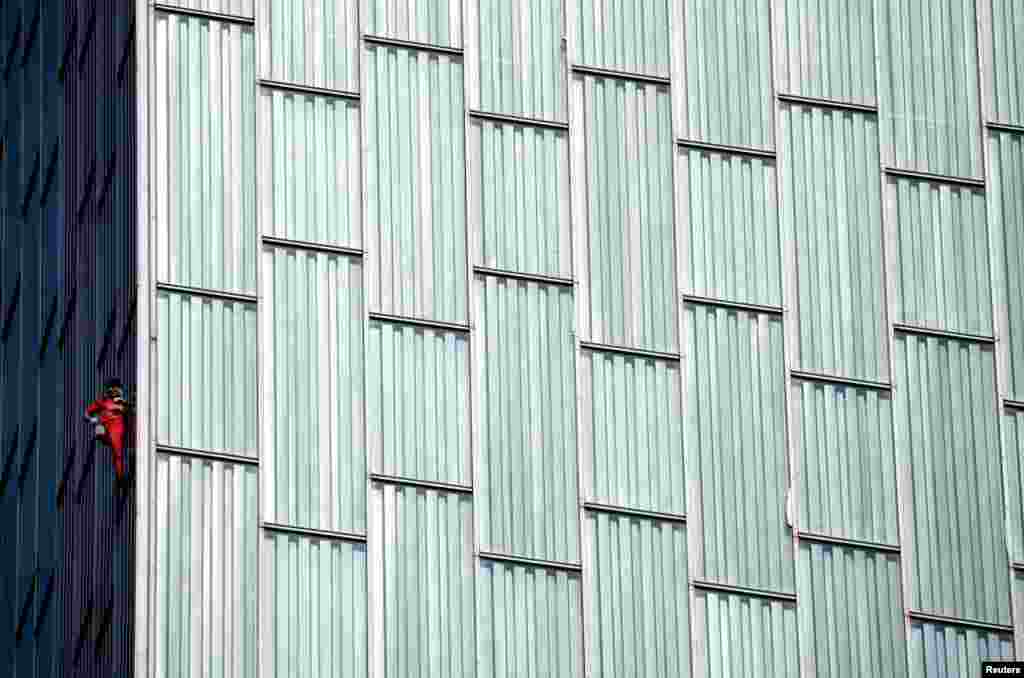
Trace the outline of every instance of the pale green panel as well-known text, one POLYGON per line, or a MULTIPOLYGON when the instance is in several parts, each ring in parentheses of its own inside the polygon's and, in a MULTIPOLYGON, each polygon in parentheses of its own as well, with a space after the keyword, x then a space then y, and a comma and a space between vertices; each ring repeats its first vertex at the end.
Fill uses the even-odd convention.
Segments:
POLYGON ((688 678, 690 674, 690 631, 686 531, 682 524, 600 512, 588 512, 586 522, 588 553, 586 557, 588 597, 585 622, 588 633, 588 664, 592 678, 617 678, 624 675, 639 678, 688 678))
POLYGON ((667 86, 580 74, 574 76, 573 85, 586 110, 583 130, 585 151, 578 181, 585 181, 585 205, 578 205, 587 228, 580 246, 586 254, 587 270, 580 273, 587 285, 583 326, 578 329, 584 338, 601 343, 673 352, 678 350, 673 191, 673 145, 671 129, 671 101, 667 86))
POLYGON ((907 468, 905 482, 907 533, 903 534, 904 561, 913 582, 906 607, 942 615, 998 623, 1010 623, 1003 485, 992 346, 933 337, 896 334, 896 383, 901 385, 893 397, 898 466, 907 468))
POLYGON ((788 480, 785 434, 785 382, 782 323, 779 317, 745 311, 690 304, 686 305, 687 344, 684 446, 690 453, 687 465, 689 489, 700 515, 691 516, 703 530, 694 541, 699 568, 690 575, 720 583, 789 593, 794 589, 792 543, 786 521, 785 508, 788 480))
POLYGON ((372 494, 383 521, 383 629, 377 634, 383 646, 385 677, 414 676, 442 676, 454 678, 470 678, 476 675, 475 652, 474 556, 472 502, 468 495, 374 483, 372 494))
POLYGON ((867 676, 907 677, 905 629, 900 594, 899 555, 835 545, 801 542, 798 560, 798 616, 800 628, 802 664, 809 674, 821 678, 861 678, 867 676))
POLYGON ((372 266, 370 289, 370 310, 396 315, 465 323, 467 296, 463 69, 459 56, 368 44, 364 54, 368 90, 363 100, 367 124, 365 228, 372 266))
POLYGON ((157 443, 176 447, 225 452, 252 457, 257 456, 257 397, 256 304, 190 295, 160 290, 157 294, 157 393, 158 401, 157 443))
MULTIPOLYGON (((1020 570, 1015 569, 1012 574, 1013 608, 1013 615, 1015 631, 1015 638, 1021 638, 1024 634, 1024 573, 1020 570)), ((1015 654, 1017 659, 1022 659, 1019 645, 1015 654)))
POLYGON ((894 321, 912 325, 989 336, 993 334, 989 243, 984 194, 982 190, 890 176, 887 182, 892 204, 896 205, 895 222, 897 234, 897 272, 894 321))
POLYGON ((338 255, 265 246, 261 314, 264 348, 261 358, 263 411, 262 438, 265 452, 260 471, 264 474, 262 505, 264 520, 301 527, 358 532, 365 531, 366 493, 366 450, 364 440, 363 303, 362 268, 358 259, 338 255))
POLYGON ((258 0, 259 20, 264 31, 261 41, 261 74, 272 80, 329 89, 355 91, 359 89, 358 63, 359 25, 357 18, 360 0, 258 0))
POLYGON ((777 204, 776 165, 773 159, 723 153, 701 149, 680 148, 677 183, 679 214, 686 221, 678 226, 687 239, 684 255, 687 269, 681 273, 687 293, 699 296, 724 300, 782 306, 782 286, 780 239, 777 204))
POLYGON ((876 2, 869 0, 848 0, 840 2, 822 2, 818 0, 778 0, 774 9, 778 41, 777 70, 780 92, 788 94, 871 105, 876 101, 876 63, 875 42, 876 2))
POLYGON ((800 369, 860 379, 886 381, 888 371, 882 224, 877 122, 873 115, 787 104, 781 107, 781 216, 783 232, 792 234, 796 242, 797 272, 797 365, 800 369))
POLYGON ((255 131, 256 86, 253 28, 201 18, 155 12, 151 104, 153 147, 152 210, 155 224, 157 280, 194 287, 252 293, 256 286, 255 131))
POLYGON ((226 678, 245 678, 256 675, 258 636, 257 586, 258 542, 257 467, 156 453, 152 479, 152 553, 145 558, 150 561, 151 615, 147 621, 153 674, 173 678, 191 678, 208 672, 226 678))
POLYGON ((567 121, 566 98, 565 55, 562 40, 565 30, 561 0, 479 0, 479 52, 469 57, 478 60, 479 84, 479 107, 485 111, 548 120, 567 121))
POLYGON ((1008 321, 1002 341, 1008 358, 1005 374, 1009 396, 1024 401, 1024 135, 993 130, 989 132, 990 159, 992 167, 988 188, 989 218, 995 241, 1002 245, 995 247, 997 282, 995 290, 998 296, 997 307, 1006 312, 1008 321))
POLYGON ((679 89, 679 109, 682 115, 681 134, 685 139, 758 148, 773 148, 771 47, 769 0, 691 0, 683 4, 683 80, 679 89))
POLYGON ((847 539, 894 545, 898 544, 896 476, 891 400, 888 393, 877 390, 799 380, 792 380, 793 446, 799 465, 799 528, 804 531, 847 539))
POLYGON ((1024 125, 1024 8, 1018 0, 982 0, 991 2, 992 49, 991 56, 992 77, 994 84, 993 121, 1019 125, 1024 125))
POLYGON ((358 104, 351 100, 263 88, 260 97, 262 117, 261 124, 267 132, 259 145, 261 190, 259 194, 260 228, 264 235, 303 241, 355 247, 361 247, 360 126, 358 104))
POLYGON ((382 36, 428 44, 461 48, 463 38, 462 15, 462 3, 458 0, 362 0, 362 10, 367 32, 372 35, 382 36))
POLYGON ((369 325, 367 360, 367 428, 369 455, 374 472, 416 479, 471 485, 469 399, 469 335, 419 326, 372 321, 369 325))
POLYGON ((576 36, 578 53, 577 60, 580 64, 614 70, 670 77, 670 37, 669 0, 588 0, 577 5, 578 22, 576 36))
POLYGON ((765 678, 795 678, 799 675, 796 606, 789 602, 714 591, 696 590, 694 598, 694 652, 695 674, 707 678, 733 678, 741 676, 757 676, 765 678))
POLYGON ((578 561, 578 486, 577 475, 573 319, 573 293, 565 287, 488 276, 477 278, 474 285, 479 348, 475 391, 478 395, 480 418, 475 446, 480 452, 476 506, 478 513, 479 542, 482 549, 548 560, 578 561))
POLYGON ((557 676, 561 678, 583 678, 580 578, 578 574, 498 561, 480 560, 476 585, 477 632, 476 636, 477 664, 480 678, 533 678, 543 676, 557 676))
POLYGON ((1012 634, 930 622, 913 621, 910 626, 908 665, 911 678, 974 678, 981 675, 981 662, 989 659, 1013 659, 1013 639, 1012 634))
POLYGON ((984 174, 981 145, 975 0, 896 0, 881 3, 878 41, 880 53, 880 121, 886 128, 885 138, 892 151, 885 159, 901 169, 955 176, 981 178, 984 174))
POLYGON ((681 377, 678 363, 636 356, 583 350, 580 359, 581 455, 584 460, 586 500, 617 506, 680 514, 686 513, 685 471, 681 424, 681 377))
POLYGON ((364 544, 264 531, 262 539, 261 598, 260 628, 261 634, 261 675, 268 677, 318 678, 324 676, 340 678, 364 678, 367 674, 367 558, 364 544))
POLYGON ((253 4, 263 0, 165 0, 161 3, 170 6, 241 17, 253 17, 253 4))
POLYGON ((469 152, 476 160, 478 176, 469 175, 470 220, 478 245, 482 265, 492 268, 568 278, 572 276, 572 256, 570 244, 569 179, 567 132, 556 129, 518 125, 482 119, 471 119, 469 152))
POLYGON ((1007 492, 1006 503, 1008 514, 1007 519, 1009 528, 1008 549, 1010 561, 1024 562, 1024 460, 1024 410, 1005 408, 1002 419, 1004 485, 1007 492))

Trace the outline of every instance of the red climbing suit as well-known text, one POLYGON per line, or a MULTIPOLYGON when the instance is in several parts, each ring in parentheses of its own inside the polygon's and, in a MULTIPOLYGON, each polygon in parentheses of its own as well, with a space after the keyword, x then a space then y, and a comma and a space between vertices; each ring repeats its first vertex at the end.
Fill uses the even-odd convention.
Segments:
POLYGON ((124 457, 123 453, 126 428, 126 407, 123 400, 105 397, 97 400, 90 404, 86 411, 89 416, 98 416, 101 423, 106 431, 99 439, 111 447, 115 469, 118 479, 124 478, 124 457))

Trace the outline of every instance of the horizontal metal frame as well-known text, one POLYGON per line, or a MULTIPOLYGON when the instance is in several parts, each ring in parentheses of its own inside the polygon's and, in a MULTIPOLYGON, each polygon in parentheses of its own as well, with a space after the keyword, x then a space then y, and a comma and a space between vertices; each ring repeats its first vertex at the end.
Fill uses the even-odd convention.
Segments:
POLYGON ((705 580, 693 579, 690 584, 697 590, 710 591, 714 591, 751 597, 774 600, 792 603, 797 603, 797 595, 794 593, 786 593, 717 583, 705 580))
POLYGON ((259 459, 255 457, 249 457, 227 452, 189 448, 184 448, 156 443, 155 446, 156 453, 166 453, 174 456, 194 458, 196 459, 218 461, 255 466, 259 466, 259 459))
POLYGON ((1003 406, 1007 408, 1020 410, 1024 410, 1024 401, 1020 401, 1011 399, 1003 399, 1003 406))
POLYGON ((489 560, 497 562, 504 562, 533 567, 577 573, 582 573, 582 565, 578 564, 561 561, 554 561, 530 558, 501 553, 484 551, 479 551, 477 555, 479 559, 489 560))
POLYGON ((901 552, 901 546, 836 537, 812 532, 798 531, 797 533, 800 540, 810 542, 831 545, 843 546, 899 555, 901 552))
POLYGON ((644 82, 666 86, 670 86, 670 78, 666 77, 621 70, 596 67, 575 64, 571 66, 571 72, 587 75, 639 82, 644 82))
POLYGON ((1010 565, 1012 570, 1024 571, 1024 562, 1020 561, 1011 561, 1010 565))
POLYGON ((356 543, 364 543, 368 540, 366 534, 359 534, 340 531, 334 531, 300 527, 268 522, 262 522, 261 526, 264 530, 274 532, 285 534, 292 534, 301 536, 356 543))
POLYGON ((1002 123, 991 121, 985 123, 986 127, 991 130, 1009 132, 1013 133, 1024 134, 1024 126, 1007 123, 1002 123))
POLYGON ((294 83, 269 79, 261 79, 257 82, 261 87, 271 89, 311 95, 330 97, 358 101, 361 97, 360 93, 352 91, 315 87, 298 83, 294 83))
POLYGON ((677 146, 690 149, 716 152, 726 154, 776 160, 776 151, 751 147, 712 143, 689 139, 678 138, 675 142, 677 146))
POLYGON ((487 112, 479 110, 468 110, 470 118, 527 126, 548 128, 568 131, 570 125, 566 122, 560 122, 505 114, 499 113, 487 112))
POLYGON ((282 238, 274 236, 262 236, 262 244, 277 247, 303 250, 321 252, 353 257, 365 257, 365 252, 363 249, 305 241, 282 238))
POLYGON ((209 298, 213 298, 246 303, 257 303, 258 297, 254 295, 230 292, 159 282, 155 285, 158 291, 165 291, 188 295, 209 298))
POLYGON ((667 513, 640 509, 631 508, 588 501, 582 504, 583 508, 588 511, 619 515, 623 517, 633 517, 644 518, 682 524, 687 522, 686 516, 682 514, 667 513))
POLYGON ((418 326, 448 331, 463 333, 469 333, 471 330, 470 325, 440 321, 388 314, 377 312, 368 312, 369 320, 374 320, 399 324, 418 326))
POLYGON ((790 373, 791 378, 799 380, 835 384, 843 386, 864 388, 881 391, 890 392, 894 389, 891 383, 845 377, 841 376, 793 369, 790 373))
POLYGON ((633 347, 606 344, 581 340, 579 344, 581 349, 585 349, 600 352, 655 359, 678 362, 682 359, 679 353, 657 351, 633 347))
POLYGON ((710 306, 761 313, 780 316, 784 313, 782 306, 771 306, 704 297, 688 294, 684 294, 680 296, 684 302, 700 305, 710 306))
POLYGON ((844 111, 872 114, 878 115, 878 105, 860 104, 830 99, 783 93, 778 93, 777 97, 780 102, 794 104, 800 104, 818 108, 823 108, 844 111))
POLYGON ((959 177, 947 175, 942 175, 901 169, 893 167, 883 167, 883 172, 888 176, 912 179, 929 182, 961 186, 978 189, 985 189, 985 184, 984 180, 965 177, 959 177))
POLYGON ((371 34, 363 34, 362 38, 366 43, 377 45, 404 48, 463 57, 464 51, 462 48, 458 48, 406 40, 371 34))
POLYGON ((247 17, 220 13, 170 5, 163 3, 151 3, 151 8, 155 11, 163 12, 180 15, 238 24, 252 26, 255 24, 255 17, 247 17))
POLYGON ((428 481, 400 476, 376 473, 370 473, 369 477, 371 481, 390 485, 403 486, 413 488, 432 489, 442 491, 470 495, 474 492, 471 486, 440 481, 428 481))
POLYGON ((1014 630, 1012 625, 1005 625, 988 622, 943 616, 916 610, 907 610, 906 615, 909 619, 917 621, 924 621, 936 623, 1005 633, 1012 634, 1014 630))
POLYGON ((481 266, 473 266, 473 272, 480 275, 487 276, 536 282, 542 284, 558 285, 571 287, 575 285, 575 280, 570 278, 564 278, 539 274, 518 272, 481 266))
POLYGON ((977 335, 911 325, 898 323, 893 324, 894 331, 906 334, 911 334, 931 336, 955 340, 986 344, 995 344, 995 338, 990 336, 977 335))

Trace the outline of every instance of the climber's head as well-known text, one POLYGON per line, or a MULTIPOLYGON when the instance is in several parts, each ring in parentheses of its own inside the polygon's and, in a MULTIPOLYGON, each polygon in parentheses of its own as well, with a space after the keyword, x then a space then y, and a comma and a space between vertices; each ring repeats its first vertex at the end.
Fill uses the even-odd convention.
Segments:
POLYGON ((105 382, 104 387, 104 395, 111 398, 123 397, 123 384, 119 379, 115 378, 105 382))

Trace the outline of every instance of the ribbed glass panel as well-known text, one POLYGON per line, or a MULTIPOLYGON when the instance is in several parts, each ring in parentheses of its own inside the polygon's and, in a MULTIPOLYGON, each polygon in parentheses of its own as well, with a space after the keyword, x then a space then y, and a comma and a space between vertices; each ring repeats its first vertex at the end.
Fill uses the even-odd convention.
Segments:
POLYGON ((258 553, 257 471, 256 467, 156 453, 153 480, 152 533, 152 616, 146 628, 138 631, 150 634, 153 674, 171 678, 189 678, 209 672, 228 678, 246 678, 256 675, 257 651, 257 598, 256 585, 258 553))
POLYGON ((672 176, 671 100, 666 86, 579 74, 573 78, 573 94, 580 109, 585 111, 583 145, 576 160, 584 194, 578 208, 583 238, 579 245, 586 254, 586 270, 580 272, 588 287, 579 301, 585 310, 580 331, 585 338, 602 343, 676 352, 678 345, 672 176))
POLYGON ((366 0, 362 6, 365 16, 366 31, 370 34, 435 45, 457 47, 462 47, 462 3, 458 0, 366 0))
POLYGON ((1006 504, 1008 512, 1008 554, 1011 561, 1024 562, 1024 410, 1006 408, 1002 417, 1004 483, 1007 491, 1006 504))
POLYGON ((569 178, 567 133, 561 130, 510 124, 473 118, 470 123, 469 157, 474 158, 475 170, 469 177, 469 219, 481 261, 475 262, 491 268, 571 278, 572 258, 570 243, 569 178))
POLYGON ((880 68, 881 123, 886 126, 887 143, 891 146, 891 155, 885 159, 899 168, 962 177, 983 177, 981 148, 975 0, 934 0, 927 2, 912 0, 895 0, 880 4, 880 33, 878 37, 880 68))
POLYGON ((1014 634, 1014 638, 1020 638, 1024 632, 1024 571, 1015 569, 1012 573, 1013 606, 1014 634))
POLYGON ((262 539, 261 599, 261 673, 265 676, 364 678, 367 674, 367 561, 365 545, 268 531, 264 531, 262 539))
POLYGON ((780 237, 778 219, 775 161, 771 159, 722 153, 700 149, 680 148, 678 152, 677 205, 680 231, 687 240, 682 250, 685 254, 685 270, 680 272, 687 292, 703 297, 780 306, 782 291, 780 237))
POLYGON ((262 0, 162 0, 161 4, 178 7, 235 16, 248 17, 253 17, 253 4, 262 0))
POLYGON ((841 538, 898 545, 896 474, 892 419, 892 403, 888 393, 877 390, 799 380, 792 381, 793 446, 799 465, 799 529, 841 538))
POLYGON ((1024 401, 1024 135, 990 130, 989 135, 991 170, 987 192, 989 207, 989 217, 995 240, 999 245, 995 247, 997 280, 1001 280, 1003 284, 997 284, 994 291, 1002 298, 997 298, 997 308, 1004 307, 1008 320, 1002 340, 1008 359, 1005 372, 1009 396, 1024 401))
POLYGON ((601 512, 589 512, 586 519, 587 542, 590 552, 585 555, 589 593, 584 623, 589 631, 588 662, 592 678, 617 678, 624 676, 639 678, 688 678, 690 674, 689 594, 686 568, 687 560, 686 532, 683 525, 628 516, 617 516, 601 512))
POLYGON ((780 91, 788 94, 874 105, 876 97, 875 6, 874 2, 820 2, 816 0, 777 0, 774 10, 778 40, 777 69, 780 91))
POLYGON ((203 288, 248 292, 255 290, 256 238, 255 215, 255 110, 256 102, 253 31, 251 27, 159 12, 155 16, 152 99, 153 149, 152 204, 156 235, 157 280, 203 288))
POLYGON ((691 576, 733 585, 787 592, 793 591, 793 557, 790 530, 786 527, 785 505, 788 480, 786 453, 782 322, 779 317, 692 304, 686 306, 687 344, 684 443, 692 463, 687 464, 689 492, 694 499, 689 508, 703 532, 695 540, 697 569, 691 576))
POLYGON ((542 676, 556 676, 568 678, 583 678, 580 588, 580 577, 576 574, 497 561, 481 560, 477 580, 477 660, 480 678, 532 678, 542 676))
POLYGON ((374 271, 368 271, 371 310, 399 315, 457 322, 466 322, 467 281, 466 258, 464 122, 462 66, 458 56, 382 46, 368 46, 365 50, 368 90, 362 101, 367 122, 365 231, 374 271))
POLYGON ((966 627, 925 622, 912 622, 910 628, 909 653, 910 678, 971 678, 981 675, 981 662, 987 659, 1013 659, 1013 638, 1011 634, 987 631, 966 627))
POLYGON ((469 399, 469 336, 464 334, 417 326, 386 322, 370 321, 367 354, 367 429, 369 453, 373 471, 394 476, 471 485, 469 399))
POLYGON ((158 420, 156 430, 157 443, 177 447, 228 452, 253 457, 257 456, 256 347, 256 304, 161 291, 157 292, 157 404, 158 420))
POLYGON ((263 88, 261 92, 261 122, 264 132, 259 145, 260 161, 260 183, 259 200, 260 228, 263 234, 296 240, 360 247, 361 241, 361 207, 359 127, 359 111, 356 101, 263 88))
POLYGON ((681 379, 679 363, 610 353, 583 350, 580 364, 581 450, 587 500, 618 506, 681 514, 686 512, 685 472, 681 425, 681 379))
POLYGON ((991 336, 993 331, 989 245, 984 193, 980 190, 889 176, 888 190, 895 208, 894 220, 897 232, 897 268, 894 321, 914 325, 991 336))
POLYGON ((931 337, 896 334, 896 383, 904 386, 895 392, 894 411, 898 465, 910 476, 905 481, 907 531, 903 536, 905 567, 910 569, 912 586, 907 607, 946 616, 1009 624, 1006 540, 1000 446, 995 395, 993 350, 990 346, 931 337))
POLYGON ((781 210, 782 230, 796 240, 797 276, 797 363, 801 369, 856 378, 884 381, 888 372, 883 270, 881 192, 878 176, 878 132, 876 119, 872 115, 794 105, 781 106, 781 210))
POLYGON ((669 49, 670 29, 669 8, 670 0, 590 0, 577 6, 578 21, 576 37, 578 53, 576 59, 579 64, 615 70, 670 77, 669 49))
POLYGON ((382 595, 384 624, 379 642, 383 644, 385 676, 443 676, 455 678, 468 678, 476 675, 475 652, 474 555, 472 504, 470 496, 419 488, 374 484, 373 498, 383 518, 383 588, 382 595))
POLYGON ((825 544, 801 542, 799 550, 797 584, 801 603, 798 607, 803 668, 810 674, 822 678, 861 678, 865 676, 887 676, 905 678, 907 674, 905 632, 900 594, 899 555, 825 544))
POLYGON ((355 91, 359 89, 358 63, 359 25, 357 18, 360 0, 261 0, 257 3, 260 14, 258 19, 265 33, 261 41, 260 68, 263 76, 273 80, 330 89, 355 91))
POLYGON ((773 105, 770 43, 769 0, 692 0, 681 5, 684 48, 677 102, 682 113, 681 137, 706 142, 765 148, 773 147, 772 113, 773 105))
POLYGON ((993 115, 995 121, 1019 125, 1024 125, 1024 46, 1024 8, 1015 0, 991 0, 991 20, 992 40, 991 67, 993 71, 994 90, 993 115))
POLYGON ((478 277, 475 283, 476 322, 480 333, 474 380, 481 414, 475 447, 480 450, 479 486, 476 496, 480 546, 486 550, 551 560, 578 561, 578 488, 577 484, 573 320, 572 292, 563 287, 492 277, 478 277))
POLYGON ((261 354, 263 401, 262 434, 263 516, 266 521, 311 528, 362 532, 365 528, 365 495, 366 453, 364 441, 363 296, 360 262, 351 257, 265 246, 261 313, 263 350, 261 354))
POLYGON ((742 676, 757 676, 767 678, 795 678, 799 675, 796 606, 788 602, 713 591, 697 590, 695 594, 694 624, 695 632, 693 653, 696 675, 708 678, 730 678, 742 676))
POLYGON ((565 34, 562 4, 561 0, 479 0, 479 53, 471 55, 479 78, 479 92, 470 95, 475 107, 485 111, 563 122, 567 120, 566 103, 565 54, 561 37, 565 34))

